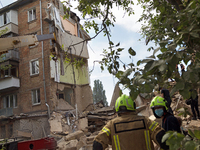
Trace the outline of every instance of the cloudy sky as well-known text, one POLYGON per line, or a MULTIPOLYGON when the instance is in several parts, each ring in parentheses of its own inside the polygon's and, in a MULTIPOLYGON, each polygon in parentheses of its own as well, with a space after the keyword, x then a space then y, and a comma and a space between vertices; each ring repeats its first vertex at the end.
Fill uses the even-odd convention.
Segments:
MULTIPOLYGON (((124 13, 121 9, 117 8, 113 8, 113 12, 117 17, 116 23, 114 28, 111 28, 111 33, 112 35, 111 40, 116 43, 120 42, 120 47, 125 47, 123 48, 127 49, 131 46, 136 52, 136 56, 131 59, 129 59, 127 52, 123 52, 120 59, 127 64, 131 62, 135 63, 136 65, 137 61, 151 55, 153 53, 147 51, 148 47, 153 46, 153 44, 146 46, 144 40, 140 41, 139 40, 141 37, 139 33, 140 27, 141 29, 141 24, 137 23, 138 18, 141 14, 142 10, 139 6, 134 6, 133 8, 136 14, 130 17, 128 15, 124 15, 124 13)), ((95 80, 99 79, 102 83, 105 91, 108 103, 110 103, 115 85, 117 83, 117 79, 115 78, 106 71, 101 71, 101 70, 98 64, 96 63, 93 71, 90 76, 90 83, 92 90, 93 88, 94 80, 95 80)), ((93 70, 93 62, 97 60, 99 60, 100 61, 102 57, 102 53, 103 49, 107 49, 108 45, 108 43, 107 38, 102 35, 104 34, 100 34, 93 40, 89 42, 88 48, 90 57, 89 62, 89 70, 93 70)), ((4 7, 9 4, 17 0, 0 0, 0 8, 4 7)), ((92 32, 88 34, 92 37, 94 36, 94 32, 92 32)), ((124 93, 128 94, 128 91, 124 91, 124 93)), ((79 12, 76 12, 78 16, 79 16, 79 12)))

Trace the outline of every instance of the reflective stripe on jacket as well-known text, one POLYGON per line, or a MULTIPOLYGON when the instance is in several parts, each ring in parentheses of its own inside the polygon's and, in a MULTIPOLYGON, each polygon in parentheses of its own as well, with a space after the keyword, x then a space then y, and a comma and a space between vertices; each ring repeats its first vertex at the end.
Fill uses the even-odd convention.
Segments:
POLYGON ((154 148, 152 140, 157 144, 159 145, 156 139, 156 138, 157 133, 163 130, 160 125, 156 122, 151 120, 146 117, 142 116, 138 116, 135 112, 133 112, 119 116, 116 118, 112 120, 107 123, 96 137, 95 140, 96 141, 102 144, 104 150, 108 145, 112 145, 112 149, 115 150, 153 150, 154 148))

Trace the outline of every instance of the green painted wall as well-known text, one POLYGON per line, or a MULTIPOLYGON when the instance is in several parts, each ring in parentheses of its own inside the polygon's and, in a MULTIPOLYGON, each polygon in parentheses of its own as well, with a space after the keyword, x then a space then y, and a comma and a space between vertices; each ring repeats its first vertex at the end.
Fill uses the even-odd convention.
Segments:
MULTIPOLYGON (((89 84, 89 80, 88 69, 86 65, 82 65, 84 66, 78 68, 77 70, 75 66, 74 68, 75 80, 76 84, 81 85, 85 84, 89 84)), ((60 75, 60 82, 68 83, 71 84, 75 84, 74 82, 74 78, 72 66, 71 63, 69 66, 69 63, 64 62, 64 71, 65 75, 64 76, 60 75)))

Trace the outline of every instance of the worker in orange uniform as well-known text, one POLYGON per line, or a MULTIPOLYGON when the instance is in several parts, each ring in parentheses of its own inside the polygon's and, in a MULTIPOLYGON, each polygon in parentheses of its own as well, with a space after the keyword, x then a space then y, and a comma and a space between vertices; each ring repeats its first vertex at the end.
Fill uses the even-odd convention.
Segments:
POLYGON ((123 94, 116 100, 115 109, 118 115, 118 116, 107 123, 100 132, 95 138, 93 144, 93 150, 104 150, 109 146, 107 145, 112 145, 112 149, 115 150, 153 150, 154 146, 152 140, 163 149, 168 149, 168 146, 164 143, 161 142, 162 138, 165 133, 165 132, 157 122, 151 120, 146 117, 142 116, 138 116, 136 112, 136 106, 133 100, 128 96, 123 94))

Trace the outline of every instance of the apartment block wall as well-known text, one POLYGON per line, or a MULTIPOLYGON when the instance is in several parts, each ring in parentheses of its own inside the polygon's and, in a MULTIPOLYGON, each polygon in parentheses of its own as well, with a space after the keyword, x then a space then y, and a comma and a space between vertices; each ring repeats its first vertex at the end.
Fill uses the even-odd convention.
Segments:
MULTIPOLYGON (((1 103, 0 104, 1 108, 3 107, 3 103, 2 96, 17 93, 17 98, 18 104, 17 108, 13 108, 13 114, 18 115, 25 113, 28 114, 36 113, 40 113, 47 114, 47 107, 45 104, 45 93, 43 76, 42 47, 42 41, 37 46, 33 47, 27 47, 19 48, 19 53, 20 57, 19 64, 19 71, 20 87, 18 90, 5 92, 1 95, 0 99, 1 103), (36 59, 39 61, 39 74, 31 76, 30 71, 30 61, 36 59), (31 91, 35 89, 40 89, 40 99, 41 103, 36 105, 32 105, 32 98, 31 91)), ((53 78, 50 77, 50 50, 52 47, 49 40, 43 41, 44 53, 44 68, 45 78, 46 94, 46 98, 47 102, 50 107, 51 112, 60 109, 66 110, 75 108, 75 106, 77 103, 79 111, 83 111, 88 104, 92 103, 92 92, 91 88, 89 84, 83 85, 74 85, 63 83, 59 83, 55 82, 53 78), (70 98, 69 103, 64 100, 58 99, 58 91, 64 91, 65 88, 69 89, 70 93, 70 98), (61 101, 64 106, 57 104, 61 101)), ((2 135, 7 138, 11 137, 11 125, 13 126, 12 131, 12 136, 16 137, 17 135, 16 130, 32 132, 34 138, 40 138, 46 135, 50 134, 49 126, 48 121, 48 116, 33 119, 27 118, 17 120, 5 121, 0 123, 0 135, 2 135), (5 128, 5 134, 4 131, 4 126, 5 128)), ((40 0, 34 0, 29 3, 18 8, 18 26, 19 36, 30 34, 41 34, 40 9, 40 0), (28 23, 28 11, 32 8, 36 8, 36 19, 28 23)), ((48 0, 41 0, 42 4, 42 26, 43 34, 49 34, 49 23, 43 20, 46 16, 45 10, 47 7, 48 0)))
MULTIPOLYGON (((39 42, 37 47, 32 48, 26 47, 20 48, 19 52, 20 56, 19 70, 20 84, 19 95, 19 99, 18 103, 19 105, 18 109, 15 109, 15 114, 32 112, 39 111, 47 110, 45 103, 44 83, 43 78, 42 46, 42 42, 39 42), (30 73, 30 61, 36 59, 40 60, 39 61, 39 73, 40 74, 31 76, 30 73), (31 91, 35 89, 40 89, 40 96, 41 104, 36 105, 32 105, 32 102, 31 91)), ((38 0, 23 6, 18 9, 18 21, 19 35, 34 34, 36 34, 40 35, 41 33, 40 11, 40 1, 38 0), (28 22, 28 11, 33 8, 36 8, 36 19, 30 22, 28 22)), ((46 92, 47 100, 49 100, 50 92, 50 76, 49 72, 50 68, 49 61, 50 49, 51 47, 49 39, 48 41, 43 41, 44 53, 44 68, 46 87, 46 92)), ((43 34, 49 34, 49 24, 43 20, 42 21, 42 26, 43 34)), ((43 0, 42 3, 42 18, 46 17, 45 16, 45 9, 47 6, 47 2, 43 0)))

